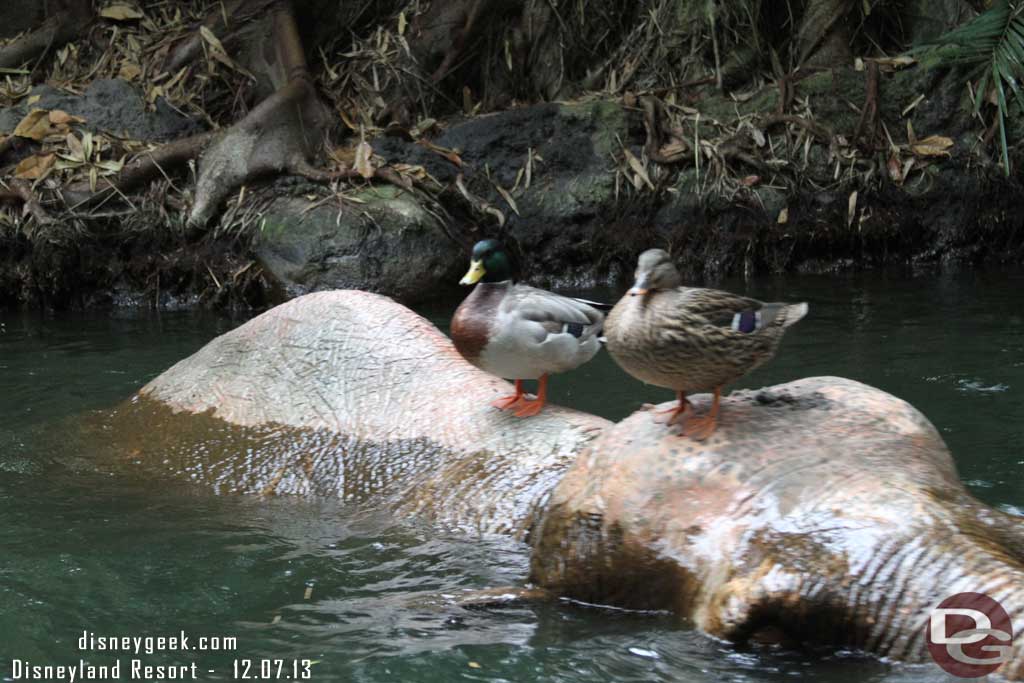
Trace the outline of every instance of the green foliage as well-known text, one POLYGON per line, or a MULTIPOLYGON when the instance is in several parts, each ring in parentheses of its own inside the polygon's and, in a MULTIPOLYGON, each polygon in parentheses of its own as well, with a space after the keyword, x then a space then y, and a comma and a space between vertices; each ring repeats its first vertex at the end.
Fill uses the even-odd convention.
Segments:
POLYGON ((947 65, 967 65, 975 67, 971 77, 977 79, 974 97, 974 111, 979 112, 991 89, 994 94, 1004 172, 1009 176, 1010 168, 1006 129, 1008 111, 1007 88, 1018 104, 1024 107, 1024 100, 1018 82, 1024 75, 1024 3, 1020 0, 996 0, 990 8, 973 19, 930 42, 913 48, 909 53, 917 57, 924 66, 947 65))

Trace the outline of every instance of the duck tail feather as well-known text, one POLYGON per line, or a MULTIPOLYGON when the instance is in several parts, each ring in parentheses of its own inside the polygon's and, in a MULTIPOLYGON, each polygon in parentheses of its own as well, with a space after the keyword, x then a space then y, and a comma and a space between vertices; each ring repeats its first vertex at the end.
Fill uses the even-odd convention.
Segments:
POLYGON ((571 297, 576 301, 587 305, 601 311, 610 311, 614 306, 614 304, 599 302, 577 297, 571 297))

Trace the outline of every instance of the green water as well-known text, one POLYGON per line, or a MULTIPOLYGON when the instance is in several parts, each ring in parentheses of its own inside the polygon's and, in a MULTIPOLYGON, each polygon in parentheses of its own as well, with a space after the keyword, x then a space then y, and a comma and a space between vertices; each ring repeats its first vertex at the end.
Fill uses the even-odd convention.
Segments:
MULTIPOLYGON (((311 681, 785 681, 932 681, 940 678, 937 668, 886 663, 848 653, 818 655, 732 647, 692 632, 669 617, 559 604, 471 611, 450 606, 442 596, 458 590, 520 584, 527 573, 528 551, 509 540, 472 540, 340 507, 336 502, 205 496, 164 484, 149 485, 93 470, 89 453, 77 452, 62 435, 62 419, 113 405, 180 358, 242 321, 205 315, 113 313, 87 316, 0 314, 0 679, 13 680, 13 658, 44 665, 121 662, 121 680, 128 680, 132 658, 144 665, 198 664, 198 680, 230 680, 242 660, 284 660, 283 673, 292 673, 292 660, 310 660, 311 681), (194 648, 202 635, 237 638, 234 651, 123 653, 116 657, 77 647, 83 630, 102 636, 155 636, 187 633, 194 648)), ((874 384, 914 403, 936 424, 954 452, 963 478, 976 496, 1016 514, 1024 514, 1024 456, 1018 446, 1024 436, 1024 273, 907 280, 876 275, 850 278, 790 278, 725 285, 765 299, 809 300, 812 314, 790 332, 777 359, 744 382, 749 387, 821 374, 842 375, 874 384)), ((624 377, 604 354, 580 371, 551 380, 553 400, 618 420, 642 402, 668 400, 669 394, 624 377)), ((446 318, 449 306, 427 310, 437 321, 446 318)))

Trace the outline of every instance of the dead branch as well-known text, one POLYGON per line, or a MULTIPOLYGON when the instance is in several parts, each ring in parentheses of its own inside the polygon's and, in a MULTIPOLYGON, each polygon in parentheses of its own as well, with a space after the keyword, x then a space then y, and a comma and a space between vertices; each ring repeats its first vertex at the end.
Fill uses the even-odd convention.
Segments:
POLYGON ((61 47, 78 36, 86 26, 91 15, 90 3, 79 0, 71 0, 64 3, 64 7, 47 18, 40 27, 19 38, 0 50, 0 68, 16 68, 32 60, 40 60, 50 51, 61 47))
POLYGON ((21 179, 14 178, 8 181, 10 188, 21 200, 24 203, 25 211, 33 215, 40 224, 48 224, 54 222, 53 218, 43 209, 29 184, 21 179))
MULTIPOLYGON (((327 171, 314 167, 304 159, 300 159, 291 161, 286 172, 317 183, 330 183, 340 179, 355 179, 363 176, 358 170, 353 168, 345 168, 334 171, 327 171)), ((372 177, 380 179, 407 191, 412 191, 415 181, 404 177, 393 169, 386 166, 375 168, 372 177)))
POLYGON ((778 114, 765 117, 762 121, 762 125, 766 130, 776 125, 783 124, 792 124, 797 125, 807 130, 816 137, 830 145, 833 144, 835 137, 833 132, 829 127, 796 115, 778 114))
POLYGON ((856 128, 853 137, 853 144, 859 144, 863 135, 863 148, 868 151, 873 152, 875 148, 879 130, 878 105, 879 92, 878 83, 878 63, 873 60, 866 60, 865 102, 856 128))
POLYGON ((124 167, 116 179, 101 179, 101 185, 94 193, 87 182, 80 182, 58 192, 66 205, 73 208, 83 204, 93 205, 107 198, 112 194, 122 194, 132 192, 154 179, 171 173, 181 166, 198 157, 206 146, 213 138, 216 133, 206 132, 168 143, 154 150, 142 153, 124 167))
POLYGON ((463 175, 460 172, 456 177, 455 184, 460 194, 466 201, 474 212, 482 216, 489 215, 495 219, 500 227, 504 226, 506 220, 504 214, 498 209, 480 197, 472 193, 465 184, 463 175))
POLYGON ((692 147, 682 135, 671 127, 667 112, 664 103, 658 98, 651 96, 641 97, 641 105, 644 112, 644 124, 646 132, 645 152, 648 158, 657 163, 666 164, 674 163, 684 159, 692 158, 692 147))
MULTIPOLYGON (((170 73, 175 73, 187 64, 191 63, 202 51, 203 38, 198 26, 195 31, 186 38, 182 40, 172 49, 167 58, 164 69, 170 73)), ((215 35, 219 36, 227 27, 227 23, 245 3, 244 0, 233 0, 222 6, 218 3, 210 14, 203 21, 200 26, 207 28, 215 35)), ((261 5, 267 5, 264 1, 261 5)))

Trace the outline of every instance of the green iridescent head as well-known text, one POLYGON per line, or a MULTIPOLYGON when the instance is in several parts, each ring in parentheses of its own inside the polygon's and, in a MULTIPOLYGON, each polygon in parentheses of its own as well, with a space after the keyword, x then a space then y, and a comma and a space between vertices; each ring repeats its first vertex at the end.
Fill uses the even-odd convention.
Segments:
POLYGON ((465 276, 460 280, 460 284, 467 285, 472 285, 478 282, 493 283, 511 280, 513 276, 512 262, 501 243, 493 239, 487 239, 477 242, 472 251, 470 267, 465 276))

